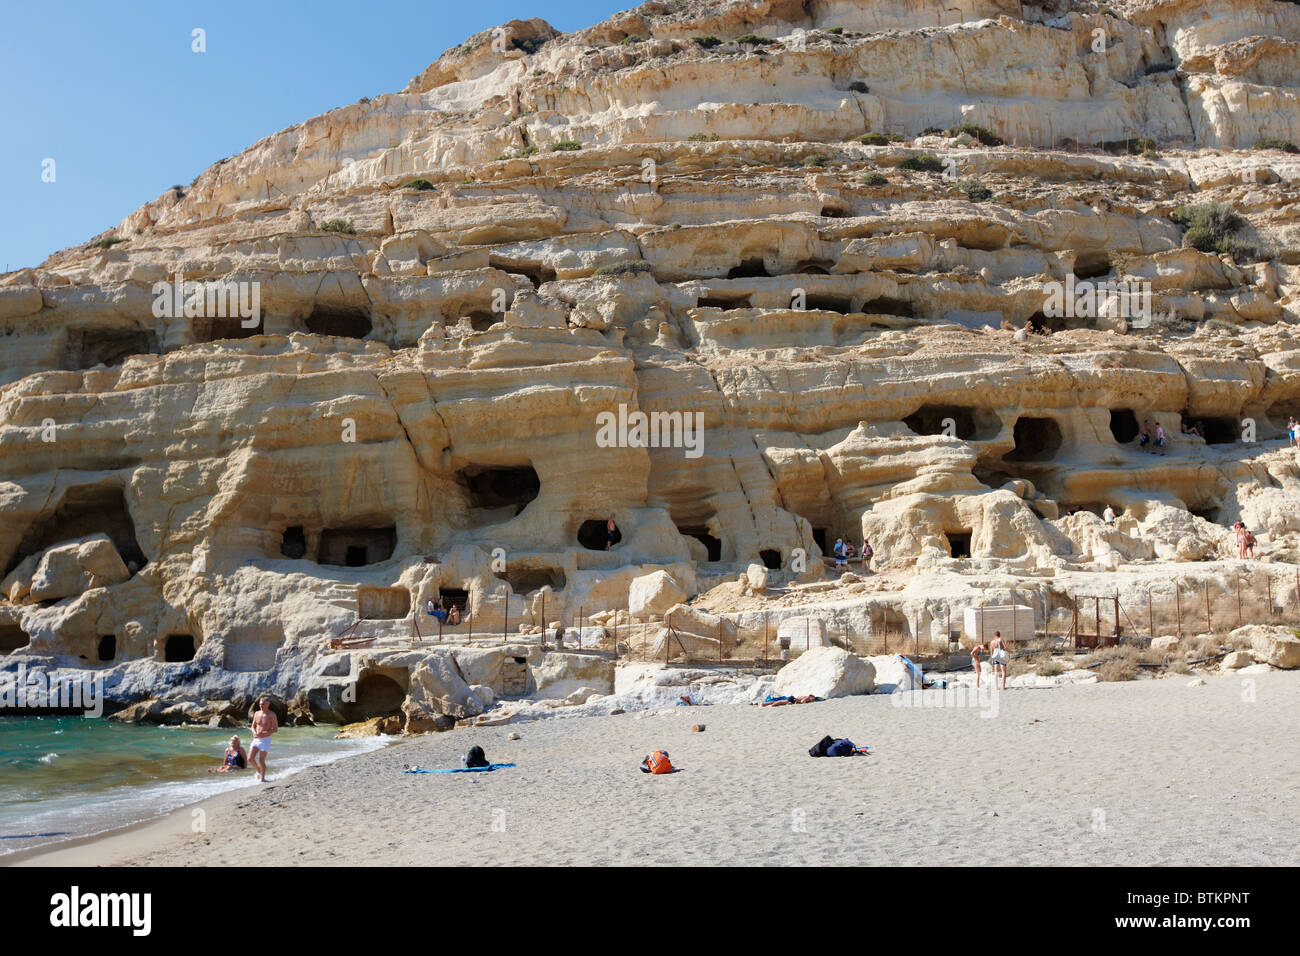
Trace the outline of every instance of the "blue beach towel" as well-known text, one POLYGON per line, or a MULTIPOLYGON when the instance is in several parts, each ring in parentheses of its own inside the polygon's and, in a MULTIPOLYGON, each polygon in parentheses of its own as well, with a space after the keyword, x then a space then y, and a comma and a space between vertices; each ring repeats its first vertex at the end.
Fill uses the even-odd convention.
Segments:
POLYGON ((515 763, 494 763, 485 767, 481 767, 467 768, 469 767, 436 769, 410 768, 404 770, 403 774, 426 774, 449 773, 480 772, 485 772, 508 767, 514 767, 515 763))

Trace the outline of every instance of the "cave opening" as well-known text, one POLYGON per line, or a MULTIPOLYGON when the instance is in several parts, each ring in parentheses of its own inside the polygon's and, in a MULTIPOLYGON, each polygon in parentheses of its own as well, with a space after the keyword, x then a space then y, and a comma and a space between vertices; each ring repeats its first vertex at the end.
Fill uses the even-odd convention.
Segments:
POLYGON ((566 576, 561 568, 535 568, 511 569, 503 572, 496 572, 496 577, 510 585, 513 592, 518 595, 524 595, 548 586, 554 591, 564 590, 566 583, 566 576))
POLYGON ((187 662, 194 659, 196 651, 196 645, 194 637, 189 634, 168 634, 164 642, 164 661, 171 663, 187 662))
POLYGON ((1073 272, 1076 278, 1080 280, 1091 280, 1100 278, 1109 274, 1112 269, 1109 255, 1105 253, 1091 253, 1087 254, 1080 254, 1076 259, 1073 272))
POLYGON ((555 269, 540 263, 524 265, 506 262, 495 257, 489 257, 489 265, 506 273, 526 277, 535 290, 545 283, 557 281, 557 273, 555 269))
POLYGON ((948 544, 951 557, 956 558, 971 558, 971 541, 972 533, 969 529, 964 531, 945 531, 945 537, 948 544))
POLYGON ((382 562, 391 558, 396 546, 396 529, 392 526, 375 528, 333 528, 322 531, 318 554, 318 563, 333 566, 359 567, 382 562))
POLYGON ((77 329, 68 331, 60 366, 63 370, 80 371, 103 365, 109 367, 120 366, 129 356, 155 353, 158 349, 156 336, 152 333, 141 329, 77 329))
POLYGON ((1133 409, 1112 409, 1110 413, 1110 429, 1115 440, 1121 444, 1127 444, 1133 441, 1139 434, 1139 424, 1133 409))
POLYGON ((30 636, 17 624, 16 623, 0 624, 0 653, 8 653, 30 645, 30 636))
POLYGON ((1236 419, 1225 417, 1209 417, 1201 419, 1192 419, 1185 414, 1182 421, 1194 423, 1198 421, 1204 425, 1204 437, 1207 445, 1230 444, 1242 441, 1240 423, 1236 419))
POLYGON ((761 257, 745 259, 729 271, 728 278, 732 279, 741 278, 763 278, 770 277, 770 273, 767 269, 763 259, 761 257))
MULTIPOLYGON (((590 519, 583 522, 577 533, 577 539, 579 544, 586 549, 597 551, 607 550, 606 545, 607 541, 606 530, 607 521, 603 519, 590 519)), ((616 524, 609 542, 610 549, 622 541, 621 531, 616 524)))
POLYGON ((300 559, 305 556, 307 549, 305 534, 303 526, 292 526, 285 529, 282 535, 282 540, 280 550, 282 556, 292 559, 300 559))
POLYGON ((111 662, 117 657, 117 639, 115 634, 107 634, 100 636, 97 647, 97 659, 101 662, 111 662))
POLYGON ((718 294, 713 294, 699 297, 697 301, 697 308, 716 308, 726 311, 751 308, 751 301, 749 296, 726 296, 718 294))
POLYGON ((372 322, 367 312, 357 307, 341 307, 317 306, 307 318, 305 324, 307 332, 318 335, 358 339, 365 338, 372 330, 372 322))
POLYGON ((386 674, 371 672, 362 677, 355 686, 355 700, 344 704, 340 709, 340 713, 346 723, 362 722, 378 717, 393 717, 401 715, 401 706, 406 697, 407 691, 399 682, 386 674))
POLYGON ((503 319, 491 312, 482 310, 475 310, 466 314, 463 318, 467 318, 471 327, 474 332, 486 332, 503 319))
POLYGON ((915 318, 915 312, 912 303, 908 300, 891 297, 878 297, 865 303, 862 310, 864 313, 883 314, 907 318, 915 318))
POLYGON ((398 620, 406 618, 410 612, 411 602, 410 592, 405 588, 362 587, 358 589, 358 618, 370 620, 398 620))
POLYGON ((794 271, 795 274, 815 275, 830 275, 830 268, 834 263, 828 260, 808 260, 799 264, 794 271))
POLYGON ((468 590, 460 588, 439 587, 439 595, 443 608, 450 611, 453 606, 458 610, 462 622, 466 617, 469 597, 468 590))
POLYGON ((947 435, 966 441, 987 441, 996 437, 1001 428, 1000 420, 992 412, 969 406, 942 404, 927 404, 903 419, 903 423, 915 434, 924 436, 935 435, 947 435))
POLYGON ((705 546, 707 553, 707 561, 713 563, 721 560, 722 552, 722 541, 709 533, 708 527, 678 527, 678 531, 684 536, 690 537, 700 542, 705 546))
POLYGON ((530 465, 523 466, 468 468, 461 471, 458 476, 467 488, 471 507, 481 509, 514 508, 514 515, 520 514, 540 494, 540 480, 534 468, 530 465))
POLYGON ((1042 417, 1020 417, 1015 423, 1013 431, 1014 449, 1003 458, 1007 461, 1030 462, 1051 460, 1060 449, 1063 438, 1060 427, 1055 419, 1042 417))
POLYGON ((212 342, 224 340, 237 340, 249 338, 263 333, 263 325, 261 317, 253 327, 245 327, 244 320, 237 316, 226 317, 194 318, 193 327, 195 342, 212 342))
POLYGON ((1033 314, 1028 320, 1031 332, 1042 335, 1067 331, 1073 329, 1087 328, 1089 319, 1073 316, 1048 316, 1042 311, 1033 314))
POLYGON ((805 308, 810 311, 820 311, 833 312, 846 315, 853 313, 851 298, 846 297, 829 295, 807 295, 805 299, 805 308))
POLYGON ((761 549, 759 555, 764 567, 770 570, 779 570, 781 567, 781 551, 774 549, 761 549))
POLYGON ((1194 506, 1189 506, 1187 509, 1189 513, 1213 524, 1219 524, 1221 513, 1220 506, 1213 504, 1194 506))
POLYGON ((127 508, 122 487, 113 485, 91 485, 68 488, 58 506, 51 515, 31 527, 24 536, 4 574, 9 573, 24 559, 59 544, 99 534, 107 534, 132 576, 147 564, 147 559, 137 541, 133 522, 127 508))
POLYGON ((841 207, 828 205, 821 208, 820 215, 823 218, 833 218, 837 219, 848 218, 849 214, 847 210, 841 207))
POLYGON ((822 528, 812 528, 812 534, 813 540, 823 555, 830 554, 827 541, 827 528, 822 528))

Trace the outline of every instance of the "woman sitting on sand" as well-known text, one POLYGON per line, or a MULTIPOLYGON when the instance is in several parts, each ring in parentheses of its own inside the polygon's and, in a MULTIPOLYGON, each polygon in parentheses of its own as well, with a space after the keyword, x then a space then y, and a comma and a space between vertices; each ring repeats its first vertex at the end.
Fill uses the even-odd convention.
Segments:
POLYGON ((209 768, 207 773, 224 773, 246 769, 247 758, 238 736, 232 736, 224 755, 223 762, 218 768, 209 768))

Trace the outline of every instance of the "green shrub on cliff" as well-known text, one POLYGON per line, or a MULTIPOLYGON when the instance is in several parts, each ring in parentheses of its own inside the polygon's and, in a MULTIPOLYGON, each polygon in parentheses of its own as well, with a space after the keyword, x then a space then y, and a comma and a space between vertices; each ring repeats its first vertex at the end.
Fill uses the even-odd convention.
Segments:
POLYGON ((1179 207, 1169 216, 1174 222, 1184 227, 1183 246, 1207 253, 1229 254, 1234 257, 1248 255, 1253 251, 1236 240, 1233 236, 1247 225, 1247 221, 1225 203, 1209 203, 1200 205, 1179 207))
POLYGON ((914 157, 910 157, 899 164, 899 168, 910 171, 929 172, 943 172, 944 164, 935 156, 928 154, 923 154, 914 157))
POLYGON ((957 136, 964 133, 972 137, 985 146, 997 146, 1004 145, 1005 141, 989 128, 978 124, 966 123, 949 127, 946 132, 948 136, 957 136))

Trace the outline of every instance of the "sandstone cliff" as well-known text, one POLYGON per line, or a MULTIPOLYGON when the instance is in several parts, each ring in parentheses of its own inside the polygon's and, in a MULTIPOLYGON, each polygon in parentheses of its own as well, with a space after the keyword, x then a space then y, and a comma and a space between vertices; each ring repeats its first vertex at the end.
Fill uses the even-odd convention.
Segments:
POLYGON ((324 644, 361 617, 360 633, 405 642, 412 612, 433 596, 464 603, 472 626, 496 634, 626 607, 633 580, 663 568, 688 597, 763 563, 778 582, 818 575, 820 554, 839 536, 869 537, 885 570, 1100 574, 1125 563, 1231 557, 1233 520, 1254 527, 1270 560, 1291 561, 1300 542, 1300 469, 1284 438, 1288 416, 1299 413, 1300 195, 1300 5, 1269 0, 1130 0, 1022 3, 1017 0, 662 0, 566 35, 540 20, 514 21, 448 50, 401 91, 340 108, 264 139, 136 211, 92 242, 0 279, 0 652, 65 666, 108 667, 122 698, 302 693, 309 675, 357 679, 359 664, 332 663, 324 644), (1053 290, 1111 280, 1145 287, 1150 314, 1048 314, 1053 290), (697 448, 600 442, 601 423, 640 411, 703 423, 697 448), (166 291, 181 280, 256 291, 258 314, 250 324, 166 291), (1188 209, 1216 204, 1242 218, 1209 252, 1189 244, 1188 209), (1136 444, 1141 421, 1170 435, 1165 456, 1145 455, 1136 444), (605 520, 613 513, 619 541, 605 551, 605 520), (1096 517, 1107 503, 1122 515, 1115 528, 1096 517))

